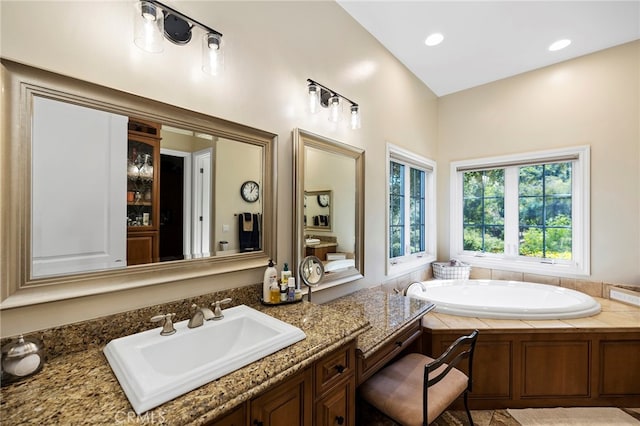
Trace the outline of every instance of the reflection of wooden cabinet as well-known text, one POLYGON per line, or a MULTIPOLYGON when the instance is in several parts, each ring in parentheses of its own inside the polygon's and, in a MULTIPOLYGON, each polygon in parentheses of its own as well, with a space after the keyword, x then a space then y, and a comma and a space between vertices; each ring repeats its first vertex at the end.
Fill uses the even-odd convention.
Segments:
POLYGON ((159 174, 160 138, 160 124, 130 118, 128 125, 127 166, 127 265, 131 265, 156 262, 159 260, 159 174))
POLYGON ((259 426, 271 426, 344 425, 355 425, 355 340, 348 344, 323 357, 308 368, 281 383, 270 388, 264 393, 241 405, 226 415, 208 424, 215 426, 259 426))
POLYGON ((314 245, 306 245, 306 256, 314 256, 318 257, 321 261, 325 261, 327 253, 335 253, 337 248, 337 243, 324 242, 314 245))

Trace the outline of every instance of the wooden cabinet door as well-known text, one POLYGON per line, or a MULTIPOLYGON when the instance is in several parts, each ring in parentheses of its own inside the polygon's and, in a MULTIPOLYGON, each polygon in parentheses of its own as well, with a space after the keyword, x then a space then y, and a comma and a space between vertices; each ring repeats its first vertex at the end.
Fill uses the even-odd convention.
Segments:
POLYGON ((208 426, 246 426, 246 411, 245 404, 241 404, 241 405, 228 414, 223 417, 212 422, 207 423, 208 426))
POLYGON ((257 397, 251 401, 250 414, 250 426, 307 426, 312 424, 312 406, 313 402, 311 369, 308 369, 279 385, 267 391, 262 395, 257 397))
POLYGON ((351 373, 351 377, 345 382, 338 386, 328 393, 316 403, 315 422, 315 426, 346 426, 355 424, 355 375, 351 373))
POLYGON ((158 258, 158 243, 157 232, 151 231, 152 232, 130 233, 127 239, 127 265, 145 264, 148 263, 156 262, 158 258))

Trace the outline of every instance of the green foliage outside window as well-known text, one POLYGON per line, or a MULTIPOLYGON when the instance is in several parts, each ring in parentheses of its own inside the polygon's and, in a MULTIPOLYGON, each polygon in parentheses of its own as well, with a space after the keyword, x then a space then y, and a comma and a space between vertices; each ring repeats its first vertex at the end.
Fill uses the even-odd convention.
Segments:
MULTIPOLYGON (((554 259, 572 259, 572 162, 565 162, 518 167, 519 176, 518 193, 519 254, 523 256, 554 259)), ((493 253, 504 253, 504 220, 505 190, 504 169, 465 172, 463 176, 463 250, 493 253)))
POLYGON ((520 235, 519 254, 525 256, 554 259, 565 259, 570 260, 572 256, 572 164, 569 162, 521 167, 519 173, 519 227, 520 235))
POLYGON ((402 256, 404 252, 404 165, 392 161, 390 162, 389 185, 389 190, 390 194, 389 207, 390 232, 389 239, 390 242, 389 247, 390 252, 389 255, 392 258, 402 256))
POLYGON ((463 183, 463 196, 464 222, 463 226, 464 234, 464 250, 475 251, 481 251, 491 253, 504 253, 504 169, 495 169, 492 170, 465 172, 463 183))

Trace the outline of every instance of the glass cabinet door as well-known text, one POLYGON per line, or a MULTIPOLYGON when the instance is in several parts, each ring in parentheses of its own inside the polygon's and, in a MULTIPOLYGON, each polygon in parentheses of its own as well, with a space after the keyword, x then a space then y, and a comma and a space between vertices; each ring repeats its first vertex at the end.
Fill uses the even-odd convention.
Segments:
POLYGON ((127 223, 128 227, 153 227, 157 225, 154 222, 154 204, 156 201, 154 196, 155 166, 154 168, 155 154, 155 147, 145 142, 129 138, 128 147, 127 182, 127 223))

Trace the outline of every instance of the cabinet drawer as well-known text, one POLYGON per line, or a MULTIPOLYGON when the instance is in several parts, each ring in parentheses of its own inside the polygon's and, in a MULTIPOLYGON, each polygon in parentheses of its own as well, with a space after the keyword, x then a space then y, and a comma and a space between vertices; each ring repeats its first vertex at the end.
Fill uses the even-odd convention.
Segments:
POLYGON ((405 349, 412 343, 422 335, 422 329, 419 319, 407 326, 407 328, 401 332, 367 358, 358 358, 358 372, 357 383, 361 384, 393 358, 405 349))
POLYGON ((355 374, 355 341, 323 357, 315 363, 315 383, 316 395, 320 396, 344 378, 349 376, 355 374))

